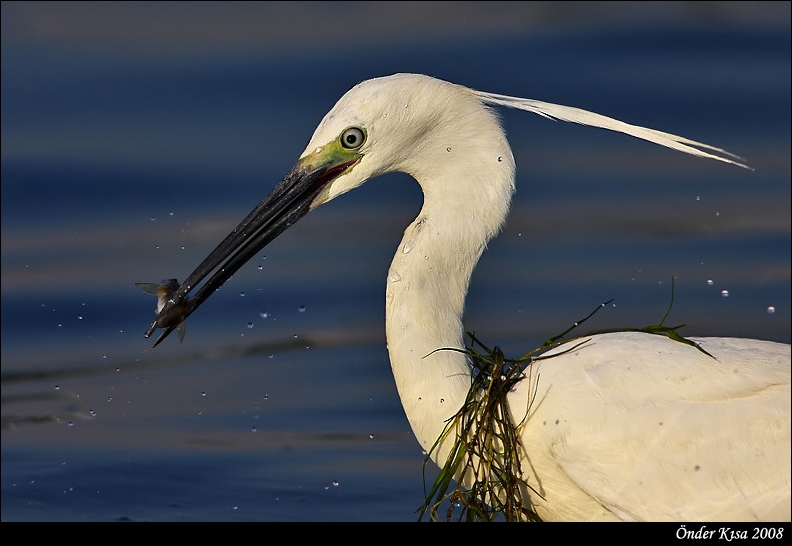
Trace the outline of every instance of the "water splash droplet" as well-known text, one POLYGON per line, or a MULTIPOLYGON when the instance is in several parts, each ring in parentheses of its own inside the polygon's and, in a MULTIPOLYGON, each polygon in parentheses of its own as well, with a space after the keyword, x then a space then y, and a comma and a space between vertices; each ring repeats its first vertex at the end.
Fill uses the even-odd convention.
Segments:
POLYGON ((776 309, 775 308, 774 306, 768 306, 766 310, 767 313, 770 314, 774 314, 776 309))
POLYGON ((706 282, 706 284, 710 286, 714 285, 714 281, 712 279, 708 279, 706 282))
POLYGON ((300 313, 304 313, 306 309, 304 305, 301 305, 298 309, 298 310, 300 313))
POLYGON ((247 323, 248 330, 249 329, 255 328, 254 327, 254 323, 251 321, 247 323))
POLYGON ((261 311, 260 313, 260 317, 265 319, 269 317, 269 313, 266 311, 261 311))
POLYGON ((721 291, 721 296, 725 298, 725 297, 729 297, 729 291, 724 289, 724 290, 721 291))

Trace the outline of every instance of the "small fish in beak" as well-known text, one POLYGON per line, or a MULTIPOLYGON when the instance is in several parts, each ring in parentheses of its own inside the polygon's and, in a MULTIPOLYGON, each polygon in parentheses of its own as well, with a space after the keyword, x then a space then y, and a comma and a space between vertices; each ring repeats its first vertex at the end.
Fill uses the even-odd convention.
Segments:
MULTIPOLYGON (((172 300, 172 297, 180 287, 176 278, 167 280, 163 280, 162 284, 146 283, 133 283, 138 287, 149 294, 155 295, 158 299, 156 309, 157 316, 168 302, 172 300)), ((186 331, 186 321, 182 319, 187 315, 186 306, 189 299, 185 297, 177 305, 174 313, 167 315, 169 319, 167 324, 162 324, 161 327, 165 327, 176 326, 179 335, 180 341, 183 341, 186 331)))

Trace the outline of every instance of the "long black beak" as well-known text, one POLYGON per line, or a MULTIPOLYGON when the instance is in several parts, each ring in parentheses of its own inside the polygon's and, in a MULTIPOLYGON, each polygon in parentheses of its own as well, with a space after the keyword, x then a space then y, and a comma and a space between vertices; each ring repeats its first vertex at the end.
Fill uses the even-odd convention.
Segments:
POLYGON ((356 163, 361 156, 347 157, 346 160, 322 162, 318 165, 312 165, 300 160, 272 191, 200 264, 171 296, 145 334, 146 339, 158 328, 165 328, 152 347, 155 347, 175 329, 245 263, 280 234, 309 212, 317 196, 326 185, 356 163), (193 296, 187 297, 191 290, 214 271, 214 273, 193 296))

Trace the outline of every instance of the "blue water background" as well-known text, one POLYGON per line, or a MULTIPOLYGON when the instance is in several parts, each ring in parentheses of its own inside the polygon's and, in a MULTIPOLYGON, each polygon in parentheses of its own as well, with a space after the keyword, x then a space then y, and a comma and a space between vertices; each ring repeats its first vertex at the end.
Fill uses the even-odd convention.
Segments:
POLYGON ((694 158, 616 134, 543 119, 523 112, 501 111, 518 166, 517 193, 505 231, 491 243, 473 277, 464 322, 480 339, 516 357, 563 330, 607 299, 616 300, 590 321, 591 328, 657 324, 668 307, 674 277, 675 305, 667 324, 687 323, 681 334, 753 337, 790 343, 790 3, 262 3, 2 3, 2 520, 414 520, 423 498, 423 454, 408 425, 392 380, 384 338, 384 275, 404 229, 421 207, 421 190, 407 175, 387 174, 313 212, 248 264, 191 318, 183 345, 175 335, 155 349, 141 336, 153 318, 154 300, 131 284, 185 276, 291 168, 322 116, 349 87, 364 79, 399 72, 421 72, 478 89, 572 105, 723 147, 748 159, 754 171, 694 158))

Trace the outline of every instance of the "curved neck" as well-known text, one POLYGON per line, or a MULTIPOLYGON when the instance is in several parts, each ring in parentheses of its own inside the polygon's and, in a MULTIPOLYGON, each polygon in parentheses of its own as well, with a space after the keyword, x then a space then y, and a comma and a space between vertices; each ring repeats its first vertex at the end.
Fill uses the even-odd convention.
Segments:
MULTIPOLYGON (((429 181, 418 179, 424 191, 424 205, 420 213, 407 229, 392 262, 387 279, 386 302, 386 334, 392 369, 401 400, 414 434, 425 450, 429 451, 441 433, 446 423, 461 407, 470 388, 471 374, 466 356, 458 351, 445 349, 464 349, 462 317, 465 299, 473 270, 487 243, 500 227, 505 218, 513 189, 513 168, 506 163, 499 180, 470 180, 472 174, 447 171, 429 181), (448 191, 464 175, 465 189, 479 188, 478 194, 448 191)), ((446 450, 442 449, 437 453, 432 453, 433 459, 446 456, 446 450)), ((508 163, 505 153, 499 160, 508 163)))

